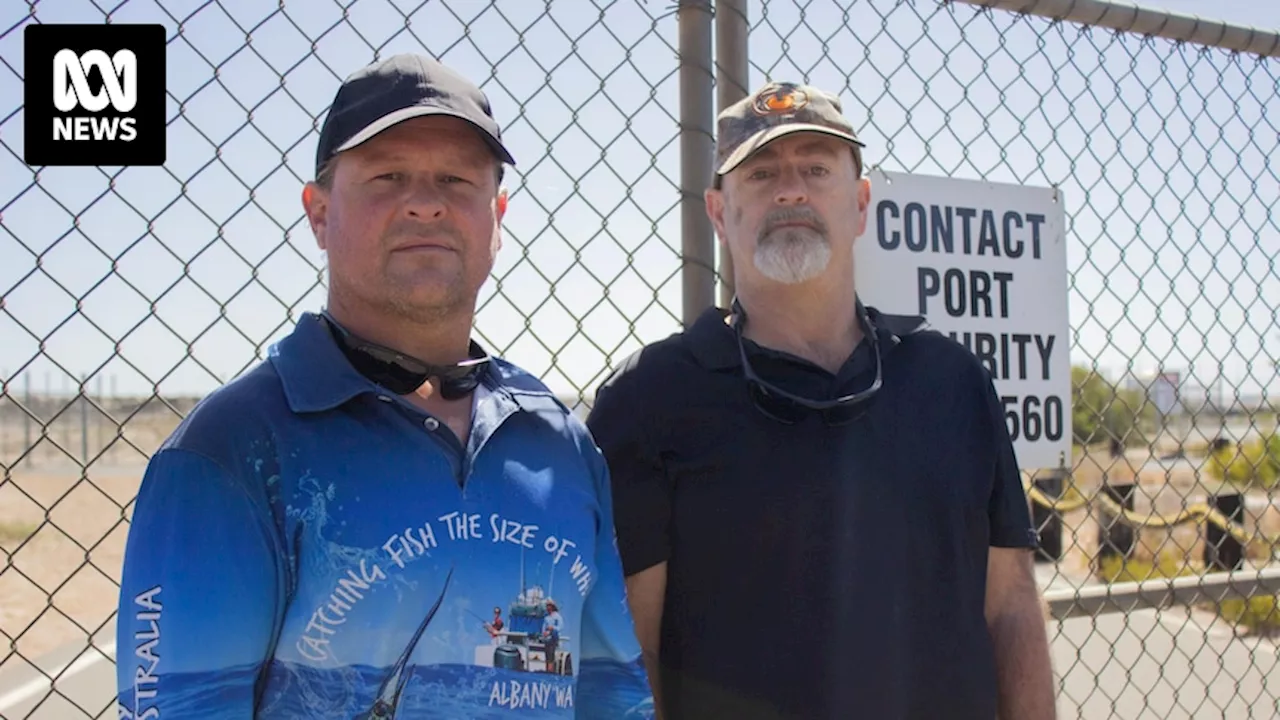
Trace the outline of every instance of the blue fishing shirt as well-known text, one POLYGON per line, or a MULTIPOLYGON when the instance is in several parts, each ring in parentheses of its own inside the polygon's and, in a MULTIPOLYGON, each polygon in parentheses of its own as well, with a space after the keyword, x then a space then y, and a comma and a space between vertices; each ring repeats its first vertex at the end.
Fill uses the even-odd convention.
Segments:
POLYGON ((120 718, 651 718, 653 705, 628 607, 614 532, 609 477, 601 454, 582 423, 538 380, 505 360, 494 358, 475 397, 472 427, 464 450, 444 424, 367 380, 350 365, 318 315, 306 313, 291 333, 271 348, 266 361, 204 398, 151 458, 138 494, 124 560, 117 635, 118 710, 120 718))

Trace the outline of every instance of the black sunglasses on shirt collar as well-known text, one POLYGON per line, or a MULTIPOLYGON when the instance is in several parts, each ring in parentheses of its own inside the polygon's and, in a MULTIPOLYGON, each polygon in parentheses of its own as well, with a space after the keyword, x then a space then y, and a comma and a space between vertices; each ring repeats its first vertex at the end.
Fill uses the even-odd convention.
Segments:
POLYGON ((882 361, 877 333, 864 312, 858 312, 858 321, 864 325, 865 331, 875 363, 875 378, 869 387, 854 393, 828 399, 815 399, 802 397, 786 391, 770 383, 759 376, 750 363, 745 348, 743 333, 747 320, 747 314, 735 297, 732 307, 735 317, 734 330, 744 374, 756 408, 768 417, 785 424, 796 424, 812 413, 818 413, 827 425, 834 426, 847 424, 863 416, 882 384, 882 361))
POLYGON ((477 387, 490 357, 473 339, 470 348, 470 359, 452 365, 434 365, 355 335, 332 317, 326 309, 319 313, 329 326, 340 348, 357 371, 373 382, 398 395, 405 395, 415 391, 431 378, 436 378, 439 384, 438 390, 443 398, 452 400, 464 397, 477 387))

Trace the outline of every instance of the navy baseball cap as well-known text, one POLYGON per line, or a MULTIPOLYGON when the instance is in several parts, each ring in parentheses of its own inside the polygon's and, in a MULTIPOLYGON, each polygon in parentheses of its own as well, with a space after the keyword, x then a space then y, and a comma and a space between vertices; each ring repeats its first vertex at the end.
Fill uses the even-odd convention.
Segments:
POLYGON ((502 141, 500 129, 493 115, 489 101, 480 88, 457 72, 429 56, 414 54, 398 54, 368 65, 348 76, 339 88, 321 130, 316 153, 316 171, 317 177, 326 163, 337 154, 356 146, 398 123, 412 118, 430 115, 445 115, 459 118, 472 124, 497 157, 507 164, 515 166, 515 160, 502 141))

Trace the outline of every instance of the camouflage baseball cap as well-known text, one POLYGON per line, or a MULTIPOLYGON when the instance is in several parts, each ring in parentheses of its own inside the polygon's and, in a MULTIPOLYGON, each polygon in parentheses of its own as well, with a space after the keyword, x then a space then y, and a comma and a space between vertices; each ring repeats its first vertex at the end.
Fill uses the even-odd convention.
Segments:
POLYGON ((847 141, 859 147, 865 147, 865 143, 859 140, 850 122, 844 117, 840 100, 835 95, 811 86, 787 82, 770 82, 755 92, 722 111, 717 120, 717 176, 726 175, 750 156, 770 142, 790 133, 806 131, 824 133, 847 141))

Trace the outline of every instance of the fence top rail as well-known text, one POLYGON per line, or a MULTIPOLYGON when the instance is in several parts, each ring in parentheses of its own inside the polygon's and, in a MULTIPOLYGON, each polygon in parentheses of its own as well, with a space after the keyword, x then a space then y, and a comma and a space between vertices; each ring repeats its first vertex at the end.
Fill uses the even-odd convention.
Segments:
POLYGON ((1105 583, 1079 588, 1047 590, 1042 594, 1054 621, 1114 612, 1128 613, 1134 610, 1146 608, 1159 608, 1173 604, 1192 604, 1202 602, 1218 602, 1226 598, 1244 598, 1280 594, 1280 567, 1270 567, 1257 570, 1237 570, 1230 572, 1172 578, 1153 578, 1140 581, 1105 583))
POLYGON ((1054 20, 1067 21, 1142 35, 1267 57, 1280 57, 1280 32, 1230 23, 1112 0, 942 0, 943 3, 962 3, 973 6, 1034 15, 1054 20))

